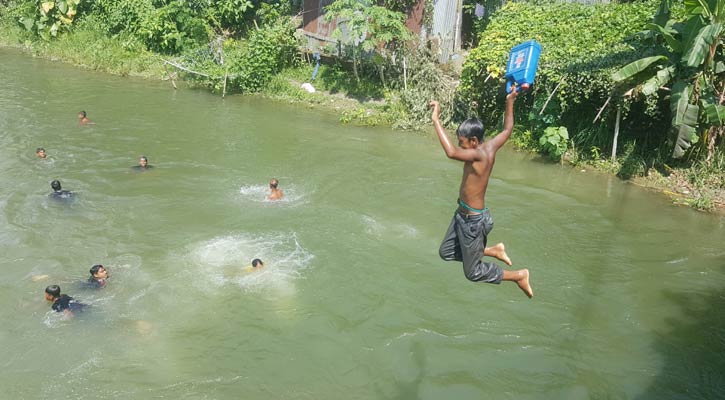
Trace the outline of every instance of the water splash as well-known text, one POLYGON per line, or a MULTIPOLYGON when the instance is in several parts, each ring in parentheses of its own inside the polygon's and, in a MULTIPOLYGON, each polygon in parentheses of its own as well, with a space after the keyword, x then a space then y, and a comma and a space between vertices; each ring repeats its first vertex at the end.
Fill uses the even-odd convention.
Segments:
POLYGON ((220 236, 204 242, 192 245, 188 259, 193 265, 196 274, 200 273, 203 278, 195 280, 195 285, 202 290, 207 291, 230 284, 236 285, 244 291, 257 292, 274 288, 277 292, 288 293, 294 292, 293 282, 302 276, 302 271, 307 268, 314 256, 300 245, 295 233, 273 233, 261 236, 255 236, 244 234, 220 236), (265 265, 261 270, 248 268, 254 258, 262 259, 265 265))
POLYGON ((291 184, 282 188, 284 195, 282 199, 272 201, 268 200, 269 190, 267 185, 251 185, 241 186, 239 192, 243 200, 256 203, 260 203, 272 205, 274 204, 289 205, 297 205, 307 203, 307 198, 309 194, 304 191, 304 189, 295 184, 291 184))

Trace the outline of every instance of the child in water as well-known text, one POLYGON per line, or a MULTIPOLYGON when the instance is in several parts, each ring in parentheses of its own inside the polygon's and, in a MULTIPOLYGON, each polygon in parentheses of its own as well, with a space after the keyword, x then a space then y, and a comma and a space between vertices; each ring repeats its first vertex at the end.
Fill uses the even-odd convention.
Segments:
POLYGON ((255 258, 257 259, 252 260, 252 261, 251 265, 247 265, 244 269, 244 272, 247 273, 252 272, 256 270, 259 270, 264 267, 264 264, 261 259, 255 258))
POLYGON ((484 129, 482 122, 474 117, 465 121, 457 128, 458 148, 452 144, 439 120, 440 107, 438 101, 431 101, 432 121, 441 144, 448 158, 464 162, 462 182, 459 191, 458 206, 439 249, 439 254, 442 259, 448 261, 462 261, 465 277, 471 281, 500 284, 502 280, 516 282, 519 287, 529 298, 533 297, 533 292, 529 282, 529 271, 525 269, 513 271, 504 270, 494 263, 484 262, 480 259, 485 255, 493 256, 511 265, 502 243, 486 249, 487 237, 493 226, 493 220, 489 210, 485 205, 485 195, 491 172, 494 165, 496 152, 502 147, 509 138, 513 130, 514 121, 513 110, 515 100, 518 93, 515 87, 507 96, 504 127, 499 134, 489 140, 483 141, 484 129))

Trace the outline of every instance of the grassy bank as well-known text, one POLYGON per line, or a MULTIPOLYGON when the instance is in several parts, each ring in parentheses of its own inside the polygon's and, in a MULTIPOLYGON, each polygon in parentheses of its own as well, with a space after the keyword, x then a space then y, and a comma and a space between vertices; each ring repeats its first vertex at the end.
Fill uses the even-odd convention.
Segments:
MULTIPOLYGON (((388 125, 428 132, 425 123, 410 116, 401 99, 401 92, 364 79, 359 83, 352 79, 346 66, 333 62, 327 62, 320 67, 315 81, 311 80, 314 66, 302 58, 300 61, 276 74, 253 95, 265 97, 288 103, 303 104, 308 107, 332 110, 339 114, 341 122, 363 125, 388 125), (309 93, 299 87, 306 82, 312 82, 317 92, 309 93)), ((110 37, 98 32, 90 20, 81 21, 72 32, 49 42, 34 38, 11 21, 0 19, 0 46, 19 48, 31 55, 72 64, 84 68, 125 76, 133 76, 151 79, 168 79, 170 73, 180 72, 162 62, 164 57, 148 50, 134 38, 121 35, 110 37)), ((687 205, 701 210, 722 212, 725 208, 725 156, 719 152, 709 166, 702 161, 687 165, 667 165, 668 160, 655 154, 647 159, 625 148, 618 160, 612 161, 593 147, 586 155, 570 148, 564 158, 574 169, 595 170, 615 175, 632 183, 661 192, 671 197, 674 203, 687 205)), ((529 151, 540 151, 530 132, 518 126, 512 138, 513 146, 529 151)), ((185 82, 181 73, 181 81, 191 86, 206 85, 220 93, 218 86, 209 85, 208 81, 190 80, 185 82)))

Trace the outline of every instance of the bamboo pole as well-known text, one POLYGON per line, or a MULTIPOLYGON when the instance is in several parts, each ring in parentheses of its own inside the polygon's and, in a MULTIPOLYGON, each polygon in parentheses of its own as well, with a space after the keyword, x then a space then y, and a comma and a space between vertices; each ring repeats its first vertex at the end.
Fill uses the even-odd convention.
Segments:
POLYGON ((407 90, 407 75, 406 58, 404 55, 402 59, 403 72, 403 76, 404 90, 407 90))
POLYGON ((177 87, 174 81, 174 76, 171 75, 168 70, 166 66, 166 64, 164 64, 164 69, 167 75, 167 77, 170 81, 174 89, 177 90, 177 87))
POLYGON ((621 105, 619 105, 617 111, 617 113, 615 125, 614 137, 612 149, 612 161, 616 161, 617 144, 619 132, 621 115, 621 105))
POLYGON ((224 98, 226 93, 226 88, 228 73, 228 67, 225 71, 224 79, 223 88, 222 98, 224 98))
POLYGON ((551 93, 547 99, 542 107, 542 108, 539 113, 539 115, 542 115, 546 107, 555 93, 563 82, 566 77, 566 75, 564 75, 560 81, 551 93))
POLYGON ((600 117, 602 113, 607 106, 611 99, 611 94, 600 109, 598 113, 592 122, 592 124, 596 122, 600 117))

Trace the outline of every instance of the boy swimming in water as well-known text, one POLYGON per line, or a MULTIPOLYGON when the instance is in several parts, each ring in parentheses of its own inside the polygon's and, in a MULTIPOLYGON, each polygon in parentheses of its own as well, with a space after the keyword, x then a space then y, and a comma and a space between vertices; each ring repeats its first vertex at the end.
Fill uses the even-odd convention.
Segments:
POLYGON ((148 159, 147 157, 143 155, 139 157, 138 165, 131 167, 136 170, 143 171, 153 168, 153 166, 148 164, 148 159))
POLYGON ((506 107, 503 131, 491 139, 483 141, 484 127, 480 120, 474 118, 464 121, 457 130, 458 148, 452 144, 439 120, 440 107, 437 101, 431 101, 433 123, 442 147, 449 158, 464 162, 462 182, 459 191, 458 206, 439 250, 440 257, 447 261, 462 261, 465 277, 471 281, 500 284, 502 280, 515 282, 529 298, 533 297, 533 292, 529 283, 529 271, 525 269, 513 271, 504 270, 494 263, 484 262, 480 259, 485 255, 493 256, 511 265, 503 245, 499 244, 491 248, 486 248, 487 237, 493 226, 493 220, 488 209, 485 205, 485 196, 496 153, 510 137, 514 126, 513 106, 518 93, 515 87, 506 98, 506 107))
POLYGON ((46 287, 44 295, 46 300, 52 303, 51 309, 57 312, 63 312, 66 316, 70 317, 74 316, 74 312, 83 311, 83 309, 86 305, 77 301, 73 298, 64 294, 61 295, 61 288, 57 285, 50 285, 46 287))
POLYGON ((94 124, 88 117, 87 119, 87 115, 86 111, 80 111, 78 115, 79 123, 79 125, 85 125, 94 124))
POLYGON ((247 265, 244 269, 244 272, 247 273, 252 272, 256 270, 259 270, 264 267, 264 264, 261 259, 255 258, 254 260, 253 258, 251 265, 247 265))
POLYGON ((90 270, 90 276, 87 282, 88 286, 95 289, 99 289, 105 287, 105 286, 109 277, 107 271, 103 265, 98 264, 93 266, 90 270))
POLYGON ((48 195, 54 199, 63 200, 72 199, 74 195, 71 191, 65 190, 62 189, 60 181, 56 180, 51 182, 51 187, 54 191, 48 195))
POLYGON ((274 178, 269 182, 270 193, 267 197, 268 200, 278 200, 282 199, 284 195, 281 189, 278 188, 279 183, 278 179, 274 178))

